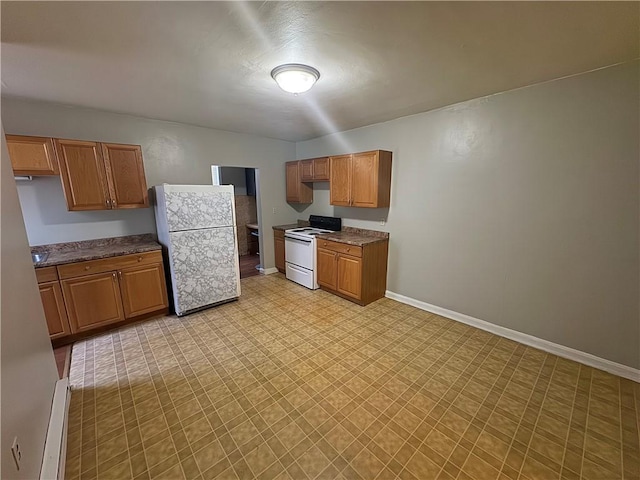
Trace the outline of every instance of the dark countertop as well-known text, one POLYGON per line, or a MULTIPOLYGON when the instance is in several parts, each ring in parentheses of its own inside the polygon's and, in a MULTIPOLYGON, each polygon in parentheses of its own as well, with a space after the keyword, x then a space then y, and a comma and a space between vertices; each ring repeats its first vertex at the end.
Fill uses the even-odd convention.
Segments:
POLYGON ((99 259, 117 256, 161 250, 161 245, 155 240, 155 236, 151 234, 129 236, 74 242, 35 246, 31 248, 32 253, 39 253, 48 252, 49 256, 44 262, 34 263, 34 267, 38 268, 99 259))
POLYGON ((357 246, 363 246, 380 242, 388 241, 389 233, 385 232, 347 227, 343 227, 343 231, 324 234, 316 236, 318 239, 327 240, 357 246))

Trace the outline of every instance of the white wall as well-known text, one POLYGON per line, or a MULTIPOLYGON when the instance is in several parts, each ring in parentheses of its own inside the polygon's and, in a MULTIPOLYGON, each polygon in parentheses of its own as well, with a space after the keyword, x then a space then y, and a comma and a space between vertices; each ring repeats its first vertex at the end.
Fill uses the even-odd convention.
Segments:
POLYGON ((390 210, 329 207, 328 184, 315 184, 314 203, 302 213, 342 216, 345 225, 390 231, 388 290, 637 368, 640 364, 639 270, 639 62, 628 64, 474 100, 438 110, 298 143, 296 159, 377 149, 393 151, 392 194, 390 210), (388 219, 384 227, 378 223, 381 218, 388 219))
MULTIPOLYGON (((148 186, 164 183, 189 184, 211 184, 211 165, 254 167, 260 168, 261 218, 264 231, 270 233, 273 225, 289 223, 299 217, 285 202, 284 162, 295 158, 295 145, 289 142, 198 127, 110 113, 101 111, 8 98, 2 100, 2 117, 7 133, 137 144, 142 146, 145 171, 148 186)), ((108 237, 156 231, 153 208, 127 211, 66 212, 59 178, 45 179, 39 178, 29 183, 20 183, 18 187, 25 214, 28 237, 31 245, 108 237)), ((274 267, 273 236, 267 233, 260 248, 266 268, 274 267)))
POLYGON ((58 377, 31 258, 5 141, 4 132, 0 126, 2 142, 0 153, 1 167, 0 227, 2 231, 1 242, 1 271, 0 278, 1 296, 0 317, 1 339, 0 344, 1 388, 0 413, 1 419, 1 465, 0 479, 34 479, 39 478, 47 429, 55 385, 58 377), (11 445, 17 435, 22 451, 21 469, 17 472, 11 453, 11 445))

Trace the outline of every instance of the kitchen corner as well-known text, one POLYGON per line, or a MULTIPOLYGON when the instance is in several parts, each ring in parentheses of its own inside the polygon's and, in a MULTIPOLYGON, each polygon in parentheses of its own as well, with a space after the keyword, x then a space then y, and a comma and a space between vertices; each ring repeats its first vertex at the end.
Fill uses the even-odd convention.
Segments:
POLYGON ((366 305, 385 296, 389 236, 388 232, 379 231, 343 226, 340 218, 310 215, 309 221, 300 220, 295 224, 273 226, 276 257, 276 268, 290 280, 312 290, 320 288, 361 305, 366 305))

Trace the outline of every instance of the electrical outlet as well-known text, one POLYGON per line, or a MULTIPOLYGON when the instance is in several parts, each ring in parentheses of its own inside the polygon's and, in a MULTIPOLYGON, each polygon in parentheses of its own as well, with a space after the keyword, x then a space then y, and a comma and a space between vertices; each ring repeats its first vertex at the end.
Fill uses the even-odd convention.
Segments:
POLYGON ((385 225, 386 222, 385 219, 380 219, 380 225, 383 225, 381 226, 385 225))
POLYGON ((22 453, 21 450, 20 445, 18 441, 18 437, 15 437, 12 444, 11 449, 12 454, 16 465, 17 470, 20 470, 20 465, 22 453))
POLYGON ((276 214, 276 207, 273 207, 272 212, 274 214, 276 214))

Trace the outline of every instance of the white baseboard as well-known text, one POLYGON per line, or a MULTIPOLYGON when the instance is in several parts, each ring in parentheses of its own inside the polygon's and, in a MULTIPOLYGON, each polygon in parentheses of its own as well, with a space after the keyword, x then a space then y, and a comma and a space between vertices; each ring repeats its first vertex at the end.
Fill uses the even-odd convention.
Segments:
POLYGON ((59 480, 64 479, 64 475, 66 451, 66 443, 69 404, 70 396, 69 379, 66 377, 56 382, 50 419, 45 444, 43 461, 40 476, 40 480, 59 480))
POLYGON ((629 379, 636 382, 640 382, 640 370, 621 364, 584 352, 504 327, 497 325, 460 313, 440 307, 393 292, 387 290, 385 294, 386 297, 397 301, 474 327, 556 355, 565 358, 629 379))
POLYGON ((261 268, 260 270, 261 274, 266 275, 273 274, 278 272, 278 270, 276 267, 272 267, 270 268, 261 268))

